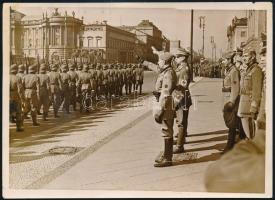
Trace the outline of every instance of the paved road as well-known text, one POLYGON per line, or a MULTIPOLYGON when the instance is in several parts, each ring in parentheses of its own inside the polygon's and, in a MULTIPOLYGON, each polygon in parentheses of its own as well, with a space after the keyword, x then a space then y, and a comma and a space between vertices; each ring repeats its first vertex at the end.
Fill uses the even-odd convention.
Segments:
MULTIPOLYGON (((220 93, 221 89, 221 81, 217 79, 204 79, 194 85, 191 89, 194 103, 190 114, 189 133, 187 148, 187 153, 174 157, 174 166, 170 168, 160 169, 153 168, 153 160, 159 154, 163 144, 159 131, 158 125, 154 123, 151 114, 151 97, 133 100, 133 97, 121 104, 115 106, 110 110, 101 110, 91 115, 80 115, 76 113, 64 119, 50 120, 49 124, 33 129, 27 134, 18 135, 11 131, 10 166, 10 188, 19 188, 36 189, 40 188, 63 189, 89 189, 154 190, 195 191, 203 191, 203 171, 211 161, 220 157, 219 151, 223 146, 226 138, 221 113, 222 98, 220 93), (62 146, 75 147, 76 152, 65 155, 54 155, 49 153, 49 149, 62 146)), ((145 75, 145 93, 149 94, 153 89, 154 75, 150 72, 145 75)))
POLYGON ((213 161, 220 157, 220 151, 224 146, 226 138, 226 132, 221 113, 222 98, 220 94, 221 82, 219 79, 205 79, 192 87, 192 94, 196 100, 196 109, 192 109, 190 114, 189 133, 186 148, 188 153, 174 156, 174 166, 167 168, 154 168, 153 165, 155 158, 163 147, 163 141, 160 135, 160 129, 158 125, 153 122, 152 116, 145 117, 142 121, 115 138, 82 161, 51 182, 41 187, 44 189, 82 189, 97 190, 101 189, 108 190, 123 190, 164 191, 199 192, 204 191, 203 178, 206 167, 213 161))

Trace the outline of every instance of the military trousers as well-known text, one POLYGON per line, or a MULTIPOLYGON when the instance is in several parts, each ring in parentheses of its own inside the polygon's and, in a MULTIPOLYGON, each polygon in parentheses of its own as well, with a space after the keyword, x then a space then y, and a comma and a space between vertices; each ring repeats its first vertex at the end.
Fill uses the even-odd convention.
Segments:
POLYGON ((10 117, 15 117, 16 121, 16 124, 17 128, 20 128, 23 124, 22 111, 21 102, 17 100, 10 100, 10 117))
POLYGON ((77 95, 76 94, 76 87, 75 83, 73 84, 71 84, 70 91, 70 104, 73 105, 73 109, 76 110, 77 95))
POLYGON ((49 110, 50 102, 49 93, 45 91, 41 90, 40 91, 40 101, 38 103, 38 110, 39 112, 41 108, 43 105, 43 113, 46 114, 47 114, 49 110))

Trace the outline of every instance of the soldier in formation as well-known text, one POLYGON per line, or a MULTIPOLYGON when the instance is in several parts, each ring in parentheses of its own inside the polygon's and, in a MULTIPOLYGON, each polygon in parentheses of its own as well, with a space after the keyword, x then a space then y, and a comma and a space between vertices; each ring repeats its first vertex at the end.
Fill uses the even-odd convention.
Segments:
POLYGON ((53 109, 53 117, 58 118, 59 110, 61 106, 65 113, 70 114, 70 106, 72 106, 72 110, 76 111, 78 106, 81 113, 85 110, 88 112, 95 102, 103 99, 108 101, 112 98, 116 98, 120 97, 124 94, 131 94, 139 88, 139 94, 142 94, 143 74, 143 65, 116 63, 95 63, 71 62, 58 60, 58 62, 45 63, 45 60, 41 64, 37 62, 30 66, 22 64, 18 65, 15 64, 11 66, 11 74, 12 78, 10 103, 11 107, 11 122, 16 123, 18 132, 23 130, 23 120, 29 118, 27 113, 30 113, 34 126, 38 126, 37 115, 41 115, 44 121, 48 120, 51 105, 53 109), (25 70, 28 66, 28 71, 25 70), (37 71, 39 67, 39 74, 37 71), (40 112, 42 108, 42 113, 40 112))

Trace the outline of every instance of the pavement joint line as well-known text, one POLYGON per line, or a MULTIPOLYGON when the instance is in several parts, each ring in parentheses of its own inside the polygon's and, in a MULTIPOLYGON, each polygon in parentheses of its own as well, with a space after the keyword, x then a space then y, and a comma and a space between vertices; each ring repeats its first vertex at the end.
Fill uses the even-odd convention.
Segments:
MULTIPOLYGON (((78 153, 72 158, 68 160, 48 173, 25 187, 24 189, 38 189, 49 183, 75 165, 79 162, 83 160, 91 154, 110 141, 127 130, 133 127, 133 126, 147 118, 152 111, 150 110, 140 116, 131 122, 121 128, 120 128, 107 136, 101 140, 98 141, 94 144, 81 151, 78 153)), ((194 86, 204 78, 200 78, 199 80, 194 83, 190 85, 190 88, 194 86)), ((148 98, 152 96, 151 95, 149 94, 144 97, 148 98)), ((25 148, 20 148, 18 151, 23 149, 25 148)))

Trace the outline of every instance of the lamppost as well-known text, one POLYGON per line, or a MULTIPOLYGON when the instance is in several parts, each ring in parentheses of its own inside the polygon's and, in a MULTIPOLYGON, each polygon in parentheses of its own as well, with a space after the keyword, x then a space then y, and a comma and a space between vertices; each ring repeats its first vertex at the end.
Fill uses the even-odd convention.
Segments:
POLYGON ((202 55, 204 58, 204 38, 205 24, 205 16, 201 16, 199 17, 200 21, 200 30, 202 27, 203 35, 203 40, 202 51, 202 55))
POLYGON ((215 42, 214 41, 214 36, 211 36, 210 39, 211 46, 212 52, 212 64, 213 62, 213 56, 214 58, 213 54, 213 50, 215 42))

